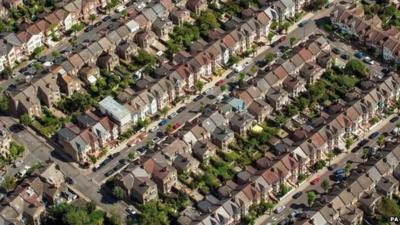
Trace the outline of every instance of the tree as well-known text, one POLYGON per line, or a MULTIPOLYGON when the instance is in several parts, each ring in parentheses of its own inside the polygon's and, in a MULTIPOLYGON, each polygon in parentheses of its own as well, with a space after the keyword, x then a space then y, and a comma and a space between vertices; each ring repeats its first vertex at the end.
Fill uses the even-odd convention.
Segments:
POLYGON ((365 163, 367 161, 369 153, 369 147, 364 147, 362 150, 362 156, 364 160, 362 161, 365 163))
POLYGON ((110 225, 121 225, 122 223, 122 219, 120 214, 114 209, 112 209, 110 213, 111 215, 109 219, 110 225))
POLYGON ((289 39, 289 43, 291 47, 293 47, 296 41, 296 38, 294 37, 290 37, 289 39))
POLYGON ((93 23, 96 19, 96 14, 90 14, 89 16, 89 20, 91 21, 92 25, 93 23))
POLYGON ((167 208, 160 202, 156 200, 152 200, 142 205, 141 206, 141 212, 142 212, 139 216, 139 224, 144 225, 152 225, 156 224, 161 225, 169 225, 170 223, 169 219, 168 218, 167 208))
POLYGON ((170 133, 171 132, 173 128, 171 124, 168 124, 166 127, 166 133, 170 133))
POLYGON ((355 141, 350 137, 345 140, 345 145, 346 149, 349 149, 353 143, 355 141))
POLYGON ((322 7, 328 3, 328 0, 311 0, 310 5, 309 3, 309 8, 312 10, 317 10, 322 8, 322 7))
POLYGON ((328 190, 330 186, 330 185, 328 180, 324 179, 321 184, 321 186, 323 189, 326 194, 328 190))
POLYGON ((290 23, 287 21, 285 21, 282 25, 282 27, 285 32, 286 33, 287 33, 290 26, 290 23))
POLYGON ((6 176, 4 179, 3 184, 2 182, 1 187, 5 189, 8 192, 13 191, 16 186, 16 181, 15 177, 11 176, 6 176))
POLYGON ((309 207, 311 208, 315 201, 317 196, 316 197, 316 193, 313 191, 311 191, 307 193, 307 198, 309 207))
POLYGON ((220 86, 220 88, 221 92, 225 92, 227 90, 227 86, 224 84, 220 86))
POLYGON ((379 135, 381 136, 378 136, 377 140, 377 144, 380 146, 382 146, 385 140, 385 137, 383 135, 379 135))
POLYGON ((334 157, 334 153, 331 151, 330 150, 327 154, 328 162, 329 167, 331 164, 331 162, 334 157))
POLYGON ((356 59, 352 59, 348 61, 345 68, 348 73, 363 77, 367 77, 368 75, 368 70, 367 68, 360 60, 356 59))
POLYGON ((27 114, 24 114, 20 116, 19 120, 20 124, 24 125, 25 126, 29 126, 33 121, 31 117, 27 114))
POLYGON ((351 163, 347 162, 344 167, 345 172, 346 176, 348 176, 352 168, 352 167, 351 163))
POLYGON ((124 9, 121 13, 121 15, 123 18, 127 18, 128 14, 128 10, 124 9))
POLYGON ((135 61, 140 65, 142 66, 149 65, 153 65, 157 62, 157 58, 153 55, 147 52, 146 50, 140 49, 138 52, 137 56, 134 57, 135 61))
POLYGON ((136 156, 135 152, 129 152, 128 154, 128 158, 130 161, 134 160, 136 156))
POLYGON ((400 215, 400 208, 396 201, 392 199, 388 198, 383 198, 379 205, 378 206, 377 210, 382 217, 387 218, 394 215, 400 215))
POLYGON ((195 84, 195 88, 197 92, 201 92, 204 87, 204 82, 203 82, 200 80, 196 80, 195 84))
POLYGON ((75 208, 72 210, 70 210, 64 215, 63 220, 64 223, 70 225, 85 225, 90 223, 90 219, 87 213, 84 209, 80 208, 75 208))
POLYGON ((4 114, 8 112, 9 108, 9 103, 8 98, 3 95, 1 95, 0 98, 0 113, 3 113, 4 114))
POLYGON ((269 42, 270 45, 272 41, 272 40, 275 35, 275 34, 271 32, 269 33, 268 34, 267 38, 269 42))
POLYGON ((267 52, 267 54, 265 56, 265 60, 267 64, 271 63, 276 57, 276 56, 275 54, 271 52, 267 52))
POLYGON ((115 186, 112 191, 113 195, 120 200, 124 199, 126 195, 125 191, 120 187, 119 186, 115 186))
POLYGON ((166 106, 161 109, 161 113, 163 116, 165 118, 169 111, 170 110, 168 106, 166 106))

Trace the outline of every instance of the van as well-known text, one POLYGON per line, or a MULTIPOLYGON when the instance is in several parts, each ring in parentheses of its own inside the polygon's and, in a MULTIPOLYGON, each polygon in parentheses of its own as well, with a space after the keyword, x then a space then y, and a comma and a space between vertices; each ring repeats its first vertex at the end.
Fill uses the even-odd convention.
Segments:
POLYGON ((277 214, 278 214, 282 212, 286 209, 286 206, 283 205, 278 207, 273 211, 277 214))
POLYGON ((127 8, 125 7, 127 6, 122 5, 120 6, 118 6, 115 11, 118 13, 120 13, 127 8))

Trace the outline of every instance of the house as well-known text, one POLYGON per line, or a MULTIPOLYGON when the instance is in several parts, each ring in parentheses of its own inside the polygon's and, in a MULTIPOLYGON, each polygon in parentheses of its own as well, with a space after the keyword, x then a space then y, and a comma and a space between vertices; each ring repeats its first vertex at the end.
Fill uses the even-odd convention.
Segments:
POLYGON ((9 66, 10 67, 14 67, 16 63, 16 62, 21 61, 24 57, 24 48, 23 44, 14 33, 10 33, 2 38, 4 39, 0 41, 3 47, 2 46, 0 54, 1 53, 0 57, 3 58, 2 60, 3 64, 2 62, 3 67, 9 66))
POLYGON ((166 159, 173 162, 179 154, 183 155, 188 153, 189 154, 192 152, 190 146, 187 144, 182 140, 178 138, 167 144, 161 151, 165 158, 166 159))
POLYGON ((77 0, 70 2, 63 7, 63 8, 66 12, 68 16, 67 17, 64 21, 64 27, 66 31, 70 30, 75 24, 79 23, 79 21, 81 17, 81 12, 82 6, 80 0, 77 0))
POLYGON ((181 173, 184 172, 191 172, 196 173, 198 170, 200 164, 191 154, 187 153, 182 153, 184 154, 178 154, 176 158, 173 161, 173 165, 177 170, 177 171, 181 173))
POLYGON ((43 41, 43 33, 39 30, 35 24, 33 24, 26 28, 26 31, 22 31, 17 33, 16 35, 19 40, 25 47, 26 53, 27 55, 31 55, 34 51, 36 49, 44 45, 43 44, 42 39, 43 41))
POLYGON ((41 106, 40 101, 37 97, 37 95, 36 91, 34 87, 26 84, 21 86, 14 91, 7 91, 6 94, 7 98, 8 96, 9 104, 9 108, 12 115, 19 116, 26 114, 31 117, 39 117, 41 114, 41 106))
POLYGON ((44 214, 46 210, 45 204, 42 199, 43 193, 43 184, 38 177, 31 177, 23 181, 23 183, 16 187, 14 191, 7 196, 2 203, 2 207, 0 210, 0 218, 7 224, 22 224, 37 225, 41 224, 41 218, 44 214))
POLYGON ((278 0, 273 3, 273 8, 277 13, 279 17, 279 20, 283 20, 288 19, 294 16, 296 12, 296 7, 295 3, 291 0, 278 0))
POLYGON ((235 114, 230 120, 230 126, 232 130, 241 136, 247 136, 247 131, 250 130, 254 123, 255 119, 251 114, 244 112, 238 112, 240 113, 235 113, 235 114))
POLYGON ((158 112, 157 101, 156 97, 150 92, 146 90, 138 94, 138 95, 143 101, 147 106, 148 110, 148 115, 150 115, 150 116, 155 114, 158 112))
POLYGON ((102 1, 94 0, 82 0, 81 13, 83 22, 87 23, 91 22, 90 19, 90 15, 97 15, 97 8, 100 7, 100 2, 102 1))
POLYGON ((80 68, 79 75, 80 79, 83 80, 86 85, 92 85, 96 83, 100 75, 100 71, 98 67, 94 65, 89 66, 88 64, 87 66, 84 66, 81 70, 80 68))
POLYGON ((154 155, 143 163, 143 167, 146 172, 151 175, 151 179, 156 183, 158 188, 161 192, 166 193, 170 192, 171 188, 175 186, 177 181, 177 171, 174 167, 170 166, 166 159, 160 154, 158 154, 154 155))
POLYGON ((379 194, 380 192, 384 197, 391 198, 394 196, 392 195, 398 195, 399 191, 399 181, 396 179, 391 175, 388 176, 380 178, 382 179, 377 183, 377 184, 376 188, 379 194))
POLYGON ((9 150, 10 146, 12 140, 11 135, 7 129, 5 128, 0 128, 0 156, 6 158, 7 158, 9 154, 9 150))
POLYGON ((373 191, 374 192, 365 193, 361 199, 359 200, 360 204, 360 208, 367 214, 371 215, 375 213, 378 205, 381 201, 382 200, 382 196, 373 191))
MULTIPOLYGON (((300 76, 304 79, 307 84, 312 84, 319 80, 324 71, 319 65, 312 63, 307 63, 303 65, 300 70, 300 76)), ((330 56, 329 59, 331 59, 330 56)), ((320 58, 317 59, 320 60, 320 58)))
POLYGON ((297 77, 292 76, 288 76, 283 83, 283 86, 287 92, 288 92, 290 97, 293 98, 297 97, 302 93, 306 91, 306 84, 305 80, 300 77, 296 76, 297 77))
POLYGON ((132 56, 136 54, 138 49, 137 45, 132 42, 123 41, 117 46, 116 53, 119 57, 125 60, 129 60, 132 56))
POLYGON ((208 159, 213 156, 215 155, 217 148, 210 140, 203 140, 195 143, 192 148, 193 154, 195 157, 202 161, 208 159))
POLYGON ((135 36, 135 41, 139 47, 144 48, 149 48, 155 41, 156 36, 154 32, 145 30, 145 31, 138 32, 135 36))
POLYGON ((110 116, 113 121, 117 124, 119 128, 119 132, 122 133, 129 129, 130 129, 131 124, 132 120, 131 114, 128 109, 127 109, 122 105, 117 102, 110 96, 109 96, 100 101, 99 104, 99 110, 104 114, 110 116))
POLYGON ((268 91, 267 96, 267 100, 270 105, 275 109, 273 110, 279 110, 289 102, 289 93, 285 90, 282 88, 272 88, 268 91))
POLYGON ((253 101, 249 107, 247 108, 248 112, 255 117, 256 121, 260 123, 264 121, 265 120, 267 116, 271 114, 273 109, 272 108, 270 105, 263 100, 262 99, 258 99, 254 101, 253 101))
POLYGON ((170 13, 170 18, 173 23, 178 26, 180 26, 187 22, 189 22, 191 21, 190 12, 188 10, 184 9, 176 9, 170 13))
POLYGON ((197 15, 199 15, 202 11, 206 10, 208 5, 206 0, 188 0, 186 4, 186 8, 193 12, 197 15))
POLYGON ((99 57, 97 60, 97 64, 100 68, 101 69, 105 69, 109 71, 115 70, 114 69, 119 63, 119 58, 116 54, 112 53, 106 53, 106 52, 99 56, 99 57))
POLYGON ((78 80, 69 75, 65 73, 64 74, 60 73, 58 75, 58 84, 61 92, 67 96, 68 97, 72 96, 73 94, 81 89, 81 86, 78 80))
POLYGON ((152 25, 152 28, 156 35, 162 40, 168 40, 169 36, 169 35, 173 30, 174 26, 172 22, 168 19, 162 18, 157 18, 152 25))
POLYGON ((213 143, 214 144, 223 150, 227 150, 227 148, 229 144, 234 142, 235 141, 234 132, 225 125, 221 125, 223 126, 216 127, 214 131, 213 131, 211 135, 211 139, 213 143))
POLYGON ((34 87, 36 90, 37 96, 41 103, 51 109, 53 108, 53 106, 57 105, 61 98, 60 90, 58 85, 57 84, 57 75, 53 74, 48 74, 48 75, 38 78, 32 80, 31 83, 34 87))

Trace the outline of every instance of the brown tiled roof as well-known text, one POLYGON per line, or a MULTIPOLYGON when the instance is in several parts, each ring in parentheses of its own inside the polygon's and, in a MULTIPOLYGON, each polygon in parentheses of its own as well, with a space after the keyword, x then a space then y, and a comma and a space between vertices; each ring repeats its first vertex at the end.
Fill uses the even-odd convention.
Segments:
POLYGON ((302 59, 306 62, 310 61, 312 58, 312 53, 307 49, 304 48, 300 50, 298 54, 302 57, 302 59))
POLYGON ((35 23, 37 27, 41 32, 45 33, 47 32, 50 25, 47 21, 43 20, 39 20, 39 21, 35 23))
POLYGON ((223 39, 223 43, 229 48, 232 48, 236 43, 232 36, 229 34, 230 35, 226 35, 223 39))
POLYGON ((276 76, 281 80, 284 80, 288 75, 288 74, 282 66, 278 66, 277 69, 276 67, 274 71, 273 71, 276 76))

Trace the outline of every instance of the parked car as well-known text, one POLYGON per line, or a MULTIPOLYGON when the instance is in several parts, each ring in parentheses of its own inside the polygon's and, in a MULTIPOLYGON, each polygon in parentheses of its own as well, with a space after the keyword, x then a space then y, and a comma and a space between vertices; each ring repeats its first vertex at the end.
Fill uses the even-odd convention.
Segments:
POLYGON ((168 119, 176 118, 175 117, 179 114, 176 112, 171 113, 169 116, 168 114, 168 119))
POLYGON ((390 120, 391 124, 392 123, 396 122, 399 118, 399 116, 396 116, 391 119, 390 120))
POLYGON ((373 133, 369 136, 369 139, 373 139, 377 137, 379 134, 379 132, 377 131, 373 133))
MULTIPOLYGON (((84 31, 87 32, 91 32, 89 31, 93 30, 94 26, 92 25, 90 25, 86 27, 84 31)), ((99 23, 98 26, 100 25, 99 23)))
POLYGON ((358 143, 358 146, 361 147, 367 144, 368 142, 368 140, 364 139, 358 143))
POLYGON ((107 178, 108 177, 115 173, 116 172, 112 169, 110 170, 104 174, 107 178))
POLYGON ((353 55, 357 58, 362 59, 364 57, 364 53, 360 51, 357 52, 353 55))
POLYGON ((181 126, 182 125, 178 122, 174 124, 172 128, 174 129, 172 130, 175 130, 181 126))
POLYGON ((304 193, 300 191, 301 192, 298 192, 295 194, 293 196, 294 199, 298 199, 300 197, 302 197, 300 196, 304 193))
POLYGON ((157 144, 161 139, 158 137, 154 137, 156 138, 153 138, 152 142, 153 140, 153 143, 157 144))
POLYGON ((106 16, 101 20, 104 22, 105 22, 111 19, 112 17, 108 15, 106 16))
POLYGON ((279 225, 286 225, 290 224, 290 220, 287 218, 284 219, 277 224, 279 225))
POLYGON ((328 166, 328 169, 332 171, 333 170, 337 168, 338 166, 338 165, 334 163, 335 164, 330 164, 332 165, 328 166))
POLYGON ((289 215, 290 218, 294 218, 301 214, 301 210, 297 209, 294 209, 289 215))
POLYGON ((99 27, 102 23, 102 21, 100 21, 96 22, 93 26, 95 27, 99 27))
POLYGON ((31 167, 26 165, 25 167, 20 170, 19 171, 17 174, 17 176, 21 178, 25 176, 28 171, 31 167))
POLYGON ((126 9, 127 7, 123 5, 119 6, 118 6, 115 11, 116 13, 120 13, 126 9))
POLYGON ((340 54, 341 52, 341 50, 335 47, 335 48, 332 49, 332 52, 336 54, 340 54))
POLYGON ((335 170, 334 173, 335 175, 344 174, 345 172, 346 171, 342 168, 339 168, 335 170))
POLYGON ((299 27, 303 27, 308 24, 309 21, 307 20, 305 20, 299 23, 299 27))
POLYGON ((128 206, 128 208, 126 208, 126 212, 127 212, 132 216, 133 216, 137 213, 133 206, 128 206))
POLYGON ((221 81, 220 79, 217 83, 216 81, 216 86, 222 86, 224 84, 224 80, 222 79, 221 81))
POLYGON ((181 107, 176 111, 179 113, 183 112, 183 111, 187 109, 185 108, 187 107, 183 106, 181 107))
POLYGON ((147 149, 144 145, 143 147, 141 147, 136 150, 139 154, 140 155, 145 155, 147 153, 147 149))
POLYGON ((169 122, 165 119, 164 119, 160 121, 158 125, 161 126, 163 126, 167 124, 169 122))
POLYGON ((152 133, 158 130, 159 128, 159 126, 155 125, 148 130, 152 133))
POLYGON ((202 97, 203 96, 199 95, 197 96, 192 100, 195 102, 199 101, 202 97))
POLYGON ((340 57, 345 60, 348 60, 349 59, 349 55, 345 54, 341 54, 340 57))
POLYGON ((374 63, 374 62, 371 58, 367 56, 367 57, 364 58, 363 61, 368 64, 371 65, 375 64, 374 63))
POLYGON ((316 185, 320 183, 320 177, 319 176, 315 178, 311 181, 312 186, 313 185, 316 185))
POLYGON ((73 185, 74 183, 74 179, 73 181, 72 177, 68 176, 65 178, 66 183, 70 185, 73 185))
POLYGON ((287 208, 285 207, 287 206, 283 205, 278 207, 273 211, 277 214, 278 214, 282 212, 287 208))
POLYGON ((287 36, 286 35, 282 36, 279 40, 280 43, 281 41, 281 43, 286 41, 287 40, 287 36))

